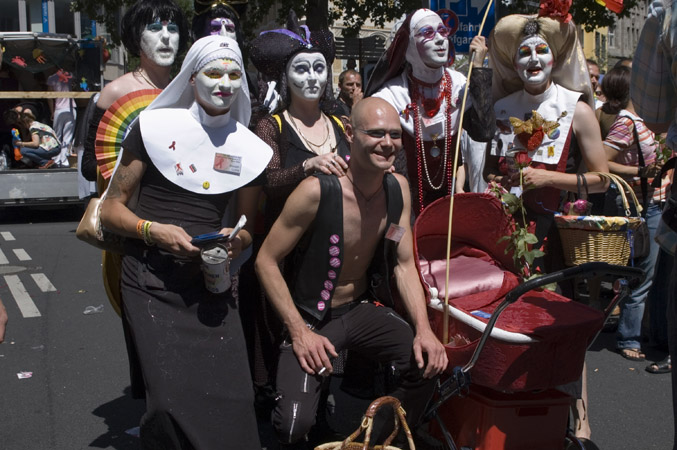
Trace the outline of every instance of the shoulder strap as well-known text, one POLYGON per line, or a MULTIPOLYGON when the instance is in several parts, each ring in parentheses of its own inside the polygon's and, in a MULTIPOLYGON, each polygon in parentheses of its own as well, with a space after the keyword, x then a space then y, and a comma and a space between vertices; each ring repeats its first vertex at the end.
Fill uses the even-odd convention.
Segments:
POLYGON ((387 209, 387 222, 397 224, 399 223, 403 208, 403 200, 400 186, 395 176, 391 173, 387 173, 384 178, 384 188, 386 193, 387 209))
POLYGON ((279 114, 277 114, 272 115, 272 116, 277 123, 280 134, 282 131, 282 125, 281 118, 279 114))
MULTIPOLYGON (((637 148, 639 166, 645 167, 645 162, 642 151, 638 132, 636 123, 634 119, 629 116, 625 115, 620 117, 629 119, 633 125, 633 135, 637 148)), ((643 209, 642 216, 646 218, 646 214, 648 203, 648 181, 646 177, 640 177, 640 183, 641 185, 643 209)))
POLYGON ((343 122, 336 116, 332 115, 328 116, 331 117, 337 124, 340 128, 341 130, 345 132, 345 128, 343 122))

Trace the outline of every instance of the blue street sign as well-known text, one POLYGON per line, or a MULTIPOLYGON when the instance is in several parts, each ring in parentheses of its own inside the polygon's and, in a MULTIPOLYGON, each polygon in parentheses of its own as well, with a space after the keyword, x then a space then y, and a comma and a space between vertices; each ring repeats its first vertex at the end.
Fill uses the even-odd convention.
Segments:
POLYGON ((48 0, 42 0, 42 6, 41 10, 42 12, 42 16, 43 32, 49 32, 49 17, 48 0))
MULTIPOLYGON (((450 35, 450 39, 454 46, 456 53, 469 53, 469 45, 473 37, 477 35, 488 4, 490 0, 430 0, 430 9, 440 12, 443 20, 452 30, 456 29, 454 34, 450 35)), ((483 30, 482 35, 488 37, 496 22, 495 11, 495 0, 491 5, 483 30)))

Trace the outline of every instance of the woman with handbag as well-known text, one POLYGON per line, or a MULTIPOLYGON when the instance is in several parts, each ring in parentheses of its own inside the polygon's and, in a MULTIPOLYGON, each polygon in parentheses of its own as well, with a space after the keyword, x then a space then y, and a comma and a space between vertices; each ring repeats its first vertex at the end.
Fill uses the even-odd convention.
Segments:
MULTIPOLYGON (((215 449, 230 445, 242 449, 260 449, 253 405, 253 393, 237 304, 229 288, 220 294, 208 289, 210 278, 201 272, 208 268, 209 259, 196 247, 191 237, 219 230, 226 236, 232 228, 220 228, 229 200, 237 200, 237 213, 252 219, 256 213, 262 174, 272 155, 271 149, 243 125, 250 120, 251 110, 241 53, 236 41, 223 36, 209 36, 195 42, 187 54, 179 74, 141 115, 122 144, 123 150, 102 208, 102 224, 111 230, 128 238, 122 263, 122 298, 134 345, 137 350, 146 387, 147 410, 141 422, 141 440, 143 448, 186 448, 215 449), (133 212, 126 206, 137 187, 139 191, 138 204, 133 212)), ((235 258, 251 244, 250 228, 246 227, 224 245, 229 258, 235 258)), ((220 272, 220 278, 229 279, 227 268, 220 272)))
MULTIPOLYGON (((642 215, 645 219, 648 230, 648 237, 643 244, 648 248, 640 249, 639 240, 635 239, 635 255, 640 254, 634 260, 634 265, 645 271, 646 277, 642 284, 634 289, 629 299, 622 305, 617 334, 617 349, 623 357, 635 361, 643 361, 645 356, 641 349, 641 331, 646 299, 653 283, 655 266, 659 251, 659 247, 654 238, 661 214, 660 203, 666 197, 663 187, 655 189, 652 185, 653 178, 660 174, 662 162, 657 156, 657 144, 654 134, 636 113, 630 99, 630 88, 631 72, 629 68, 620 65, 607 73, 602 81, 602 90, 607 100, 602 109, 605 113, 617 115, 604 142, 610 172, 620 175, 632 186, 641 202, 643 210, 642 215)), ((621 210, 618 215, 623 215, 621 210)))

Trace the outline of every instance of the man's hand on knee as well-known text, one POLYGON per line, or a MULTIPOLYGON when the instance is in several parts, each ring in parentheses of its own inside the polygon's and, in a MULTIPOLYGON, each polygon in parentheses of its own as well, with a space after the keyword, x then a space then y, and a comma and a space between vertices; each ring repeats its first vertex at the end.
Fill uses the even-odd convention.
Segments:
POLYGON ((419 368, 420 369, 424 367, 423 353, 427 353, 428 363, 423 375, 426 378, 431 378, 439 374, 446 369, 448 362, 446 352, 444 347, 431 330, 420 330, 415 336, 413 345, 414 355, 419 368))
POLYGON ((333 369, 331 364, 330 357, 336 357, 338 356, 333 345, 327 338, 307 329, 298 336, 292 339, 293 350, 303 370, 312 375, 328 375, 332 373, 333 369))

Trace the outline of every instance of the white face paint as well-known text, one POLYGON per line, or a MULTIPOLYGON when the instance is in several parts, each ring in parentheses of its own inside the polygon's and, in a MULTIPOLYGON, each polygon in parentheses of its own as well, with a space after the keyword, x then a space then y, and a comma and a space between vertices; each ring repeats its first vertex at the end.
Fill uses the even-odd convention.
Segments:
POLYGON ((549 86, 554 60, 550 47, 541 37, 536 36, 532 36, 525 39, 518 48, 514 60, 515 68, 526 89, 533 88, 531 89, 545 87, 549 86))
POLYGON ((172 65, 178 51, 179 43, 179 29, 177 25, 172 22, 162 21, 157 21, 147 25, 141 35, 140 46, 142 52, 152 61, 158 65, 164 67, 172 65))
POLYGON ((421 20, 417 25, 414 31, 414 41, 420 57, 425 65, 432 68, 436 68, 444 66, 448 60, 449 41, 447 38, 449 33, 439 16, 428 16, 421 20))
POLYGON ((218 115, 227 112, 230 108, 235 98, 242 86, 242 74, 240 64, 230 59, 225 58, 212 61, 203 66, 194 76, 195 96, 197 102, 211 115, 218 115))
POLYGON ((219 17, 211 20, 207 25, 207 35, 220 35, 228 37, 236 41, 236 34, 235 25, 233 21, 228 18, 219 17))
POLYGON ((327 81, 327 66, 325 58, 322 53, 316 52, 311 53, 301 52, 294 56, 287 65, 287 75, 288 83, 292 98, 297 97, 306 100, 319 100, 323 94, 327 81))

